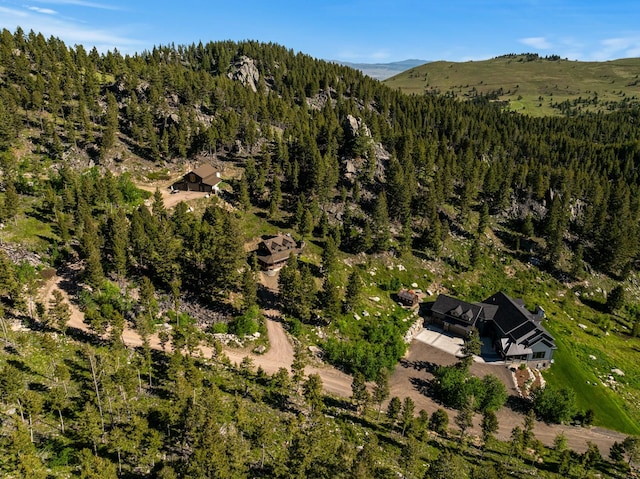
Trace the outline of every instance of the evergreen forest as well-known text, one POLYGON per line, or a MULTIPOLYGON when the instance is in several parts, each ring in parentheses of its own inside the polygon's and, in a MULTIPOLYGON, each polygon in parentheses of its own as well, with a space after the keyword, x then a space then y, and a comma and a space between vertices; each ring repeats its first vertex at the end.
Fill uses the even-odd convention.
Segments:
POLYGON ((640 462, 640 175, 640 109, 633 105, 613 111, 534 117, 504 111, 494 102, 463 102, 444 94, 405 94, 348 67, 316 59, 275 44, 231 41, 159 46, 133 55, 92 50, 20 29, 0 32, 0 448, 2 477, 59 478, 404 477, 408 478, 627 477, 640 462), (558 342, 557 362, 543 374, 547 387, 532 386, 529 397, 515 397, 494 375, 475 376, 472 357, 481 348, 475 337, 465 343, 462 357, 450 364, 412 364, 432 377, 415 381, 411 394, 395 394, 397 370, 409 368, 407 335, 422 317, 396 303, 400 288, 422 289, 428 303, 440 292, 477 302, 500 290, 547 311, 546 326, 558 342), (260 237, 285 232, 306 245, 274 278, 261 273, 255 251, 260 237), (220 192, 192 200, 183 192, 169 194, 168 186, 202 163, 222 171, 220 192), (284 328, 293 359, 290 369, 261 367, 275 322, 284 328), (350 380, 346 395, 323 383, 322 367, 350 380), (612 430, 607 448, 582 436, 595 426, 612 430), (553 439, 535 437, 542 427, 555 427, 553 439), (421 409, 422 396, 438 407, 421 409), (253 353, 235 362, 237 351, 253 353))

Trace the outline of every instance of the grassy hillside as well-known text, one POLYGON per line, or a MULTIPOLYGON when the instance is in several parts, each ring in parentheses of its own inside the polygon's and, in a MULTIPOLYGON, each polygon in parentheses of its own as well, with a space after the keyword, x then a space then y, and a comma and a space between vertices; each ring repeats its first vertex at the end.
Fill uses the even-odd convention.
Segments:
POLYGON ((450 94, 462 99, 477 99, 482 94, 492 101, 503 101, 508 109, 536 116, 576 113, 583 111, 608 111, 628 105, 640 103, 639 87, 640 83, 640 58, 623 59, 606 62, 584 62, 544 59, 536 56, 519 55, 500 57, 484 61, 457 63, 441 61, 430 63, 409 70, 384 81, 386 85, 410 93, 421 94, 427 92, 450 94))

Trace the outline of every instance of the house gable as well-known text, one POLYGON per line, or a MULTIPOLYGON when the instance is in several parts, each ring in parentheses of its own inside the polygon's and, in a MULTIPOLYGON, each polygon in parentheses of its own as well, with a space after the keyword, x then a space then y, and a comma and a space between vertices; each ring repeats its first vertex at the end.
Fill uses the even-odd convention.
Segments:
POLYGON ((482 321, 482 306, 477 304, 468 303, 447 295, 439 295, 431 309, 431 313, 446 330, 450 330, 459 334, 467 336, 475 328, 479 326, 478 323, 482 321))

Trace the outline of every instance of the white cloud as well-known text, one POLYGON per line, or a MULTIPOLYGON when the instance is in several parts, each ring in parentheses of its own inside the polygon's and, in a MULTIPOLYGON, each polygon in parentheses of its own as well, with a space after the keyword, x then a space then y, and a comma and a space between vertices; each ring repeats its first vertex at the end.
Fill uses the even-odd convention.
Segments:
POLYGON ((41 9, 36 10, 29 7, 22 10, 0 7, 0 28, 6 28, 13 31, 19 26, 25 31, 32 31, 42 33, 45 37, 52 36, 60 38, 69 45, 82 44, 87 50, 95 46, 101 53, 116 48, 122 53, 134 53, 148 47, 148 43, 129 36, 134 31, 134 27, 125 25, 110 29, 98 28, 83 24, 75 20, 54 15, 41 9))
POLYGON ((29 6, 28 9, 35 12, 42 14, 51 15, 56 15, 57 13, 55 10, 51 9, 37 7, 33 6, 29 6))
POLYGON ((4 7, 0 7, 0 13, 2 13, 3 21, 0 21, 0 24, 5 24, 10 23, 3 20, 5 19, 10 18, 25 18, 29 16, 28 12, 12 9, 4 7))
POLYGON ((600 41, 598 49, 594 51, 591 57, 595 60, 601 60, 599 61, 621 58, 635 57, 640 56, 640 34, 639 34, 622 37, 608 38, 600 41))
POLYGON ((370 59, 378 61, 382 60, 386 60, 390 58, 390 54, 388 50, 380 50, 370 54, 369 57, 370 59))
POLYGON ((528 37, 519 39, 520 42, 526 45, 530 46, 534 48, 543 50, 547 50, 552 48, 552 44, 544 37, 528 37))
POLYGON ((123 10, 120 7, 103 3, 100 3, 82 0, 37 0, 38 4, 39 3, 58 5, 69 5, 85 7, 98 9, 109 10, 123 10))

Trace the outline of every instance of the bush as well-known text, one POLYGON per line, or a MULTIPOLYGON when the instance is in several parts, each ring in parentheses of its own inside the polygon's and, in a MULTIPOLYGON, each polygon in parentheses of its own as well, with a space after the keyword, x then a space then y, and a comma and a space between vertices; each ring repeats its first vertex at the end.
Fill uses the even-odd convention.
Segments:
POLYGON ((228 333, 228 323, 219 322, 218 323, 214 323, 211 328, 211 332, 214 334, 224 334, 228 333))
POLYGON ((470 397, 474 396, 474 409, 480 412, 497 410, 504 405, 507 398, 506 388, 495 375, 486 375, 482 380, 469 374, 467 370, 456 365, 439 367, 434 374, 435 378, 433 384, 435 397, 448 407, 459 409, 465 405, 470 397))
POLYGON ((531 392, 531 396, 534 410, 539 418, 545 421, 553 423, 565 423, 570 421, 574 415, 576 410, 576 396, 573 390, 565 387, 559 388, 548 385, 544 388, 536 387, 531 392))
POLYGON ((344 368, 347 373, 361 372, 367 380, 374 380, 381 368, 392 370, 398 361, 404 354, 406 350, 406 345, 403 340, 403 331, 396 325, 390 322, 382 323, 363 327, 363 338, 351 341, 340 341, 330 337, 323 345, 327 360, 331 363, 344 368))
POLYGON ((233 319, 229 324, 228 328, 230 332, 240 337, 248 335, 252 335, 258 331, 258 321, 260 317, 260 311, 258 307, 254 305, 244 314, 233 319))

